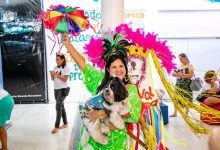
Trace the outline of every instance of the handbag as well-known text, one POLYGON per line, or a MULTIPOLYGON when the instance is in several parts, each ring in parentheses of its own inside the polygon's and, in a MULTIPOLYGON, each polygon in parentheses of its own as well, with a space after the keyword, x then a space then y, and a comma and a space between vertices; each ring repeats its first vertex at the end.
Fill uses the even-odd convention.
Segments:
POLYGON ((62 96, 68 96, 70 91, 70 88, 68 86, 67 88, 63 88, 61 89, 62 91, 62 96))
POLYGON ((200 78, 195 78, 191 80, 191 82, 190 87, 192 91, 200 91, 202 87, 203 82, 202 81, 200 78))

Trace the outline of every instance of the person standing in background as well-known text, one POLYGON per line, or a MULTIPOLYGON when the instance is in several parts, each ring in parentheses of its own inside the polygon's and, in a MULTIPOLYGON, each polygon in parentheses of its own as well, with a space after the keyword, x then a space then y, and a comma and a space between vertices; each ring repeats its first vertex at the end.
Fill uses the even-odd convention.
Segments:
POLYGON ((2 144, 2 146, 1 150, 6 150, 8 149, 7 144, 7 133, 5 128, 6 124, 6 121, 9 120, 10 120, 12 110, 14 106, 14 101, 10 94, 6 91, 2 89, 0 89, 0 140, 2 144))
POLYGON ((56 60, 57 66, 55 66, 53 71, 50 71, 51 77, 51 78, 54 82, 54 92, 56 103, 56 117, 55 128, 51 131, 52 133, 53 134, 58 132, 59 130, 60 129, 68 127, 66 112, 64 105, 64 101, 69 92, 70 89, 67 82, 69 75, 70 72, 68 67, 66 64, 66 60, 64 54, 60 53, 56 54, 56 60), (63 122, 64 123, 60 128, 60 122, 62 116, 63 122))
MULTIPOLYGON (((179 60, 181 63, 181 64, 178 70, 176 70, 173 74, 173 76, 177 78, 176 85, 176 91, 188 100, 192 102, 193 100, 192 91, 190 87, 191 82, 191 78, 192 78, 194 74, 193 67, 190 63, 190 62, 186 54, 185 53, 181 53, 180 55, 179 53, 179 60), (180 90, 184 90, 184 92, 182 91, 180 90)), ((174 112, 170 117, 176 117, 177 115, 177 111, 175 107, 174 112)), ((188 110, 186 110, 186 113, 188 113, 188 110)))

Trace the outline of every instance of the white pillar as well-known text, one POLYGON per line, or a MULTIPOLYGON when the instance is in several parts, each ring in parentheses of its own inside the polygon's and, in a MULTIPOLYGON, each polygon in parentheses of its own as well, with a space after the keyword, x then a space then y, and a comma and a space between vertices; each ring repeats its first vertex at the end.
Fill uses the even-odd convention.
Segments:
POLYGON ((114 30, 116 26, 117 26, 124 22, 124 0, 101 0, 101 15, 102 31, 105 32, 109 30, 114 30))

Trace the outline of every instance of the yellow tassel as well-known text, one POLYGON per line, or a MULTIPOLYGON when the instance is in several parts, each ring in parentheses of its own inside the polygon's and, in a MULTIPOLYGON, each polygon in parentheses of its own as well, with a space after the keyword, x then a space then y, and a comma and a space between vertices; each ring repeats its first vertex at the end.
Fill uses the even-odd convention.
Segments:
POLYGON ((134 150, 134 141, 131 137, 130 141, 131 140, 130 146, 130 150, 134 150))
POLYGON ((153 136, 152 132, 148 126, 147 123, 143 117, 140 117, 139 122, 141 126, 142 131, 144 135, 145 141, 147 148, 145 149, 150 150, 155 150, 157 145, 156 142, 156 140, 153 136))
MULTIPOLYGON (((203 106, 201 107, 200 103, 193 103, 189 101, 181 95, 180 94, 176 92, 176 87, 168 81, 167 77, 165 76, 165 72, 162 68, 155 52, 152 49, 151 54, 152 58, 158 73, 163 84, 170 97, 172 102, 173 102, 174 106, 179 112, 188 125, 192 132, 196 134, 208 134, 209 132, 209 130, 204 127, 202 122, 198 117, 201 113, 204 114, 211 114, 215 117, 212 118, 219 118, 220 120, 220 111, 213 110, 213 109, 207 106, 203 106), (189 110, 189 115, 184 112, 187 110, 189 110), (192 109, 196 111, 197 112, 191 112, 190 108, 191 109, 192 109)), ((187 91, 181 89, 177 89, 179 90, 187 94, 187 93, 187 91)), ((189 96, 191 94, 189 93, 188 93, 189 96)))

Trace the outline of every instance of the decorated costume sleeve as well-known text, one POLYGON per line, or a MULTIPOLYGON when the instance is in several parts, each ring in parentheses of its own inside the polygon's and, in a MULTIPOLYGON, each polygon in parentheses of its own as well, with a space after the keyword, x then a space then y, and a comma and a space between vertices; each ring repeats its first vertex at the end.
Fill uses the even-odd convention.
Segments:
POLYGON ((88 91, 92 93, 92 95, 95 95, 98 87, 101 83, 102 80, 104 76, 104 73, 100 71, 97 69, 96 69, 89 64, 88 63, 85 65, 85 69, 84 74, 82 72, 83 76, 83 81, 88 90, 88 91))
POLYGON ((141 108, 141 102, 138 92, 137 87, 134 85, 130 85, 127 89, 129 94, 129 98, 128 96, 130 103, 130 109, 129 111, 131 116, 130 117, 125 119, 125 122, 134 123, 136 123, 138 120, 140 116, 141 108))

